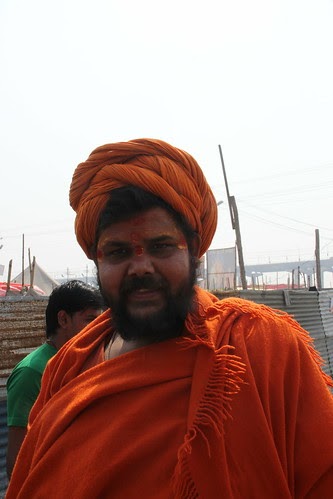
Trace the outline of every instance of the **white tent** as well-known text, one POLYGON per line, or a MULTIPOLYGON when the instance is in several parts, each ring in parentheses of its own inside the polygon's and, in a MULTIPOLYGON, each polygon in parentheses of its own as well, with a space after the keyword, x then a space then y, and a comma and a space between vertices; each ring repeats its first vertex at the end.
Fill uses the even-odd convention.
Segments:
MULTIPOLYGON (((34 268, 33 285, 41 289, 45 294, 45 295, 49 296, 54 288, 60 284, 48 275, 35 261, 34 268)), ((24 283, 29 289, 31 282, 31 273, 29 265, 24 271, 24 283)), ((22 284, 22 272, 10 281, 14 283, 22 284)))

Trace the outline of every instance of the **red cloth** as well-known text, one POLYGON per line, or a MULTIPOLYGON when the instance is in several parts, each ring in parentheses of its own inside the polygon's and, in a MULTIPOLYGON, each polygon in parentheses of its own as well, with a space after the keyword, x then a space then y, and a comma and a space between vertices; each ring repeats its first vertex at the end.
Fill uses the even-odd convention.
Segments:
POLYGON ((217 212, 216 201, 199 165, 191 155, 163 141, 155 139, 137 139, 130 141, 104 145, 97 148, 93 151, 85 162, 79 164, 74 173, 70 189, 70 203, 76 214, 75 228, 78 241, 88 258, 92 258, 91 249, 95 240, 96 229, 100 214, 103 209, 113 189, 128 185, 136 186, 152 193, 165 201, 185 217, 189 224, 201 237, 200 257, 207 251, 215 232, 217 221, 217 212))
POLYGON ((219 497, 243 499, 331 498, 333 486, 333 398, 327 386, 332 381, 320 371, 318 354, 313 350, 308 334, 286 314, 280 314, 267 307, 238 299, 218 300, 208 293, 197 289, 198 312, 190 315, 186 321, 187 337, 144 347, 84 370, 89 360, 104 344, 105 338, 111 333, 107 311, 60 350, 48 365, 42 383, 41 393, 31 413, 30 427, 17 461, 6 499, 28 499, 70 497, 77 498, 196 498, 215 499, 219 497))

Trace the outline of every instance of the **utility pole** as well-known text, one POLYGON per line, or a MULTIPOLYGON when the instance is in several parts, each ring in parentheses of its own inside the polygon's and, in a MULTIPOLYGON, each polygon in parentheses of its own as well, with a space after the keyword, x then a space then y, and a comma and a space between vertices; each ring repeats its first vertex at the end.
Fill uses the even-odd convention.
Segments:
POLYGON ((21 284, 22 282, 22 287, 21 289, 23 293, 24 283, 25 285, 24 272, 24 268, 25 264, 24 261, 25 243, 24 238, 24 234, 22 234, 22 279, 21 284))
POLYGON ((12 271, 12 258, 9 262, 9 266, 8 271, 7 281, 6 294, 10 291, 11 273, 12 271))
POLYGON ((316 271, 317 289, 320 290, 322 289, 321 274, 320 254, 320 246, 319 233, 319 229, 315 229, 315 251, 316 267, 316 271))
POLYGON ((33 289, 34 287, 34 279, 35 273, 36 259, 34 255, 33 257, 31 269, 30 278, 30 288, 33 289))
POLYGON ((240 271, 240 276, 242 287, 245 291, 247 289, 247 285, 245 269, 242 246, 238 212, 235 198, 234 196, 230 196, 227 179, 224 163, 221 146, 219 145, 219 149, 222 167, 224 178, 227 196, 232 227, 235 231, 236 239, 236 244, 238 256, 238 260, 240 271))

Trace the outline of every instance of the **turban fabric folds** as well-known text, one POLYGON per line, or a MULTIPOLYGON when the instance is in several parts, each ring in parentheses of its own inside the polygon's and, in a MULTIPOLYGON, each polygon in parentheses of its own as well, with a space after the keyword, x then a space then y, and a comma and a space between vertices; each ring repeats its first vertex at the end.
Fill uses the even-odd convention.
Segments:
POLYGON ((186 152, 176 148, 161 140, 149 139, 137 139, 130 141, 104 145, 97 148, 91 153, 86 161, 78 165, 74 173, 70 189, 70 204, 76 213, 75 230, 77 239, 88 258, 92 258, 91 249, 94 245, 96 230, 100 215, 114 189, 128 185, 137 186, 161 198, 166 202, 176 211, 182 214, 189 224, 201 237, 200 257, 207 251, 215 232, 217 221, 217 212, 216 201, 201 169, 193 157, 186 152))

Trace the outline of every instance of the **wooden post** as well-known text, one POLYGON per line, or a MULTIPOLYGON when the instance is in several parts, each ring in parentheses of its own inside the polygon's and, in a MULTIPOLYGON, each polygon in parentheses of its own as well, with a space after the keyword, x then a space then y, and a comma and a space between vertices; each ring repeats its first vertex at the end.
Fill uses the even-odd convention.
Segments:
POLYGON ((22 283, 21 281, 22 285, 22 291, 23 293, 24 283, 24 250, 25 252, 24 243, 24 234, 22 234, 22 283))
POLYGON ((238 256, 238 260, 240 271, 240 276, 242 287, 245 291, 247 289, 247 285, 245 269, 241 239, 240 227, 239 222, 238 212, 234 195, 230 197, 226 173, 224 163, 222 151, 220 144, 219 149, 222 167, 224 178, 227 196, 232 227, 235 231, 236 237, 236 243, 238 256))
POLYGON ((321 274, 320 255, 320 246, 319 233, 319 229, 315 229, 315 243, 316 241, 315 249, 316 269, 316 271, 317 289, 320 290, 322 289, 321 274))
POLYGON ((34 255, 33 259, 30 274, 30 288, 33 289, 34 287, 34 283, 35 269, 36 259, 34 255))
POLYGON ((230 201, 233 215, 234 219, 236 239, 236 243, 238 255, 238 260, 240 271, 240 275, 242 287, 245 291, 247 289, 247 285, 245 269, 242 246, 240 228, 239 223, 238 212, 234 196, 230 196, 230 201))
POLYGON ((237 263, 237 259, 236 250, 234 253, 234 266, 235 270, 234 275, 233 289, 235 289, 236 291, 237 285, 237 278, 236 273, 237 263))
POLYGON ((300 266, 298 266, 297 269, 297 289, 301 288, 300 287, 300 266))
POLYGON ((219 147, 220 156, 222 167, 225 184, 226 191, 228 202, 229 209, 231 221, 232 228, 235 229, 235 223, 233 215, 232 207, 231 207, 229 190, 227 178, 226 173, 223 156, 221 147, 219 144, 218 148, 219 147))
POLYGON ((29 247, 28 250, 28 254, 29 270, 29 278, 30 286, 31 288, 32 270, 31 253, 30 248, 29 247))
POLYGON ((12 266, 12 258, 9 262, 8 273, 7 278, 7 282, 6 293, 8 293, 10 289, 11 276, 12 266))

